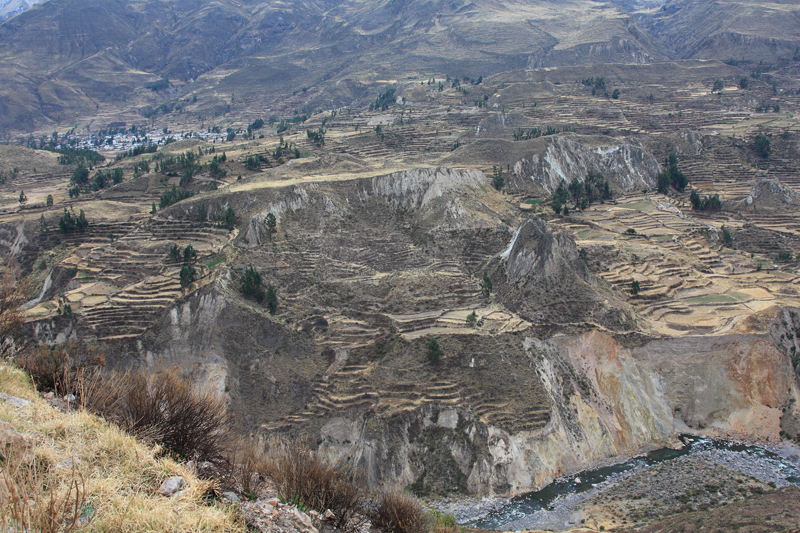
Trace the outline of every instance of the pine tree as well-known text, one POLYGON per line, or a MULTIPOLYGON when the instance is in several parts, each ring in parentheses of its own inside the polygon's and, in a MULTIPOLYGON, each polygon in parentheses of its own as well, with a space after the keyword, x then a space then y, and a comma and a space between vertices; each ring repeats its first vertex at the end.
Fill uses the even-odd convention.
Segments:
POLYGON ((277 224, 276 217, 270 212, 268 212, 265 218, 264 222, 267 233, 269 236, 270 242, 272 241, 272 237, 277 231, 277 224))
POLYGON ((266 297, 266 301, 267 307, 271 315, 274 315, 277 309, 278 305, 278 300, 275 288, 272 284, 269 284, 267 288, 266 297))

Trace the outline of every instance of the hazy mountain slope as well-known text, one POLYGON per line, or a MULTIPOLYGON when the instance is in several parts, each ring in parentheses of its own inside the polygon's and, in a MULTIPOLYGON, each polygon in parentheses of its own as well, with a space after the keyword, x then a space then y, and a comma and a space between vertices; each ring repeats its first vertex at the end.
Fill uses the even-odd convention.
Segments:
MULTIPOLYGON (((88 0, 54 0, 0 25, 0 75, 9 81, 0 92, 0 106, 4 106, 0 126, 5 129, 29 129, 35 124, 82 115, 108 101, 121 101, 141 107, 155 96, 129 88, 125 96, 94 91, 66 71, 83 68, 82 62, 91 60, 96 75, 92 80, 112 82, 149 73, 151 81, 164 76, 175 82, 194 80, 193 93, 206 88, 245 95, 288 91, 334 79, 389 79, 412 72, 478 76, 507 70, 561 64, 591 64, 601 62, 644 62, 667 57, 663 44, 647 36, 625 12, 613 7, 583 0, 563 2, 393 0, 362 2, 210 2, 143 0, 133 2, 88 0), (43 84, 53 84, 57 98, 47 98, 40 94, 43 84)), ((148 80, 139 80, 141 89, 148 80)))
POLYGON ((737 0, 703 0, 699 1, 671 0, 661 7, 638 17, 641 22, 656 36, 667 44, 678 58, 718 59, 723 60, 730 59, 770 63, 794 60, 800 40, 800 6, 795 2, 780 0, 741 1, 737 0))

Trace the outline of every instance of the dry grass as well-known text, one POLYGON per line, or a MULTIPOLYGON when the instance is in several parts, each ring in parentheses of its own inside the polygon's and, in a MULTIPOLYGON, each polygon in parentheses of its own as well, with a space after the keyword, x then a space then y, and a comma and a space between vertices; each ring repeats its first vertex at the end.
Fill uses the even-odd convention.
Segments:
POLYGON ((322 512, 329 509, 335 514, 334 524, 337 528, 347 531, 358 529, 364 501, 363 484, 355 470, 342 463, 333 463, 313 452, 306 441, 275 439, 269 443, 265 474, 276 483, 277 492, 283 500, 322 512))
POLYGON ((220 464, 226 461, 233 443, 230 437, 231 421, 225 403, 209 391, 196 390, 191 383, 174 372, 166 372, 152 376, 139 372, 121 374, 103 371, 104 357, 90 350, 80 351, 77 347, 69 345, 53 346, 43 345, 17 356, 17 361, 24 370, 28 372, 39 390, 54 392, 58 398, 70 393, 76 396, 76 405, 116 423, 126 430, 144 440, 158 443, 178 457, 214 462, 220 464))
MULTIPOLYGON (((79 479, 84 501, 92 508, 93 520, 81 531, 160 531, 173 532, 196 531, 246 531, 245 526, 230 506, 208 505, 205 496, 215 486, 214 482, 199 479, 184 466, 163 455, 161 448, 140 442, 117 427, 85 411, 62 413, 54 409, 37 396, 25 374, 5 363, 0 363, 0 390, 30 400, 31 404, 19 410, 6 402, 0 402, 0 419, 9 422, 22 434, 35 443, 36 464, 47 469, 40 472, 56 480, 57 500, 66 494, 71 480, 79 479), (166 498, 156 493, 161 481, 172 475, 182 475, 189 485, 180 498, 166 498), (68 468, 55 469, 53 465, 73 457, 77 460, 74 472, 68 468)), ((47 503, 47 496, 43 491, 40 500, 47 503)))
POLYGON ((59 476, 57 471, 36 460, 28 449, 13 448, 5 452, 2 460, 3 470, 0 476, 0 524, 2 531, 10 533, 34 531, 46 533, 71 532, 90 523, 93 516, 92 509, 85 499, 86 491, 86 480, 73 463, 68 476, 59 476))
POLYGON ((372 523, 387 533, 429 533, 433 525, 428 511, 419 500, 408 494, 400 491, 384 491, 377 496, 375 506, 371 514, 372 523))

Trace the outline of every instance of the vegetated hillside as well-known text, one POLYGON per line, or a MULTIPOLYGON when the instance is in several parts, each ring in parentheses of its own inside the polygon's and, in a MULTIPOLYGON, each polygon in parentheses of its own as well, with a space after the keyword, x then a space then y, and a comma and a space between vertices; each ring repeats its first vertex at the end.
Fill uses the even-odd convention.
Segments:
POLYGON ((798 61, 798 44, 800 40, 800 7, 794 2, 777 0, 773 1, 705 0, 700 1, 670 0, 661 6, 636 16, 651 33, 667 45, 676 58, 685 59, 693 58, 741 61, 750 65, 773 66, 784 66, 798 61))
MULTIPOLYGON (((631 17, 616 8, 579 0, 554 4, 543 2, 353 2, 337 3, 311 2, 187 3, 152 0, 129 2, 86 0, 75 2, 55 0, 23 13, 0 26, 0 55, 5 82, 0 99, 0 129, 27 129, 84 117, 106 104, 117 106, 157 105, 192 80, 191 93, 202 94, 205 89, 245 97, 289 91, 339 80, 391 79, 413 72, 477 77, 515 68, 607 62, 644 62, 666 58, 664 46, 637 28, 631 17), (173 84, 152 92, 144 86, 166 78, 173 84)), ((354 82, 348 91, 324 96, 322 101, 341 106, 363 96, 354 82)), ((231 103, 208 95, 204 111, 231 103)))
MULTIPOLYGON (((308 177, 302 168, 320 163, 310 161, 233 182, 230 187, 187 199, 154 214, 60 238, 67 259, 50 259, 75 268, 71 275, 54 269, 44 298, 65 295, 72 308, 66 316, 46 300, 31 308, 30 335, 48 343, 71 337, 107 347, 112 366, 142 365, 154 372, 175 366, 228 399, 241 427, 253 434, 307 433, 332 454, 363 465, 372 485, 410 487, 420 494, 458 492, 513 494, 543 486, 562 473, 583 469, 604 458, 630 454, 644 447, 667 445, 683 427, 767 439, 797 433, 791 356, 773 347, 763 328, 754 335, 654 340, 637 322, 633 300, 623 301, 628 277, 593 274, 591 261, 561 229, 570 220, 544 220, 519 209, 478 170, 444 168, 418 168, 354 178, 332 176, 308 177), (182 251, 189 243, 200 252, 194 265, 201 276, 184 290, 178 280, 182 262, 169 259, 172 244, 182 251), (242 293, 250 267, 260 274, 264 293, 271 286, 278 292, 272 315, 268 295, 242 293), (231 232, 212 223, 225 205, 236 213, 238 230, 231 232), (306 179, 285 186, 274 177, 292 178, 293 172, 306 179), (276 216, 276 233, 268 233, 267 214, 276 216), (703 386, 688 387, 686 367, 691 378, 703 386), (121 235, 109 243, 109 231, 121 235)), ((31 235, 24 248, 47 247, 56 235, 16 222, 3 227, 5 237, 31 235)), ((620 257, 634 243, 610 232, 598 242, 621 241, 620 257)), ((30 270, 47 273, 47 261, 30 270)))

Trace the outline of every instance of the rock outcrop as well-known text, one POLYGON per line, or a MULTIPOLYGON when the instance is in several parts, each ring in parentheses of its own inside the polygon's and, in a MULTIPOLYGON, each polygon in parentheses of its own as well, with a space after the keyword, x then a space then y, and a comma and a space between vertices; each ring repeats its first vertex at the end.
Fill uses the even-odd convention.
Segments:
POLYGON ((776 179, 768 179, 764 180, 759 180, 752 188, 746 199, 742 201, 738 207, 743 210, 752 211, 772 211, 795 210, 800 206, 800 195, 793 189, 776 179))
POLYGON ((496 269, 493 277, 501 283, 499 291, 509 308, 535 323, 567 323, 596 322, 618 326, 629 322, 629 317, 622 304, 609 295, 600 294, 596 280, 589 271, 573 239, 563 233, 552 233, 544 222, 533 214, 521 224, 505 251, 500 254, 500 268, 496 269))
POLYGON ((519 186, 524 187, 526 182, 530 182, 550 193, 554 192, 561 183, 569 183, 575 178, 582 182, 590 172, 603 174, 614 186, 626 191, 643 188, 652 189, 656 184, 656 178, 660 168, 655 157, 640 146, 632 143, 611 143, 603 139, 582 139, 577 136, 555 135, 548 137, 548 142, 543 152, 529 154, 521 158, 513 165, 512 170, 519 186))

